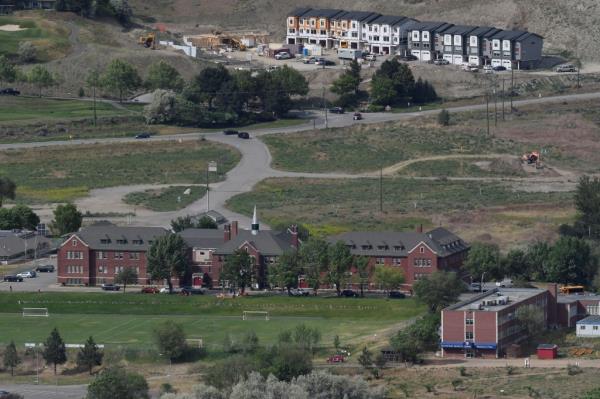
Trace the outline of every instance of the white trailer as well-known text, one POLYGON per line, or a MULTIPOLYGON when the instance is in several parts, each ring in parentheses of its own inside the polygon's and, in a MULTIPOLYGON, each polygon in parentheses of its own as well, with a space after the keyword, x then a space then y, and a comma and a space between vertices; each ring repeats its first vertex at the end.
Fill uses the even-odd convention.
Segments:
POLYGON ((361 50, 353 49, 338 49, 338 57, 339 59, 352 60, 356 60, 362 58, 362 52, 361 50))

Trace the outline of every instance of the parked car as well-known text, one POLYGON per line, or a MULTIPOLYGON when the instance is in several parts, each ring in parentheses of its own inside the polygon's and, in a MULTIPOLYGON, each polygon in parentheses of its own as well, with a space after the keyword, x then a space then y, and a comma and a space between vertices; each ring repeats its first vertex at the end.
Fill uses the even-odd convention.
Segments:
POLYGON ((0 95, 11 95, 15 96, 20 95, 20 91, 13 88, 3 88, 5 89, 0 89, 0 95))
POLYGON ((403 293, 399 291, 391 291, 388 293, 388 297, 391 298, 398 299, 402 299, 406 298, 406 295, 403 293))
MULTIPOLYGON (((15 397, 9 392, 4 390, 0 390, 0 399, 7 399, 13 397, 15 397)), ((20 397, 19 395, 18 397, 20 397)))
POLYGON ((238 138, 245 139, 249 139, 250 137, 249 133, 245 132, 239 132, 238 134, 238 138))
POLYGON ((471 283, 468 288, 470 292, 481 292, 481 284, 479 283, 471 283))
POLYGON ((142 133, 138 134, 134 137, 137 139, 146 139, 151 137, 151 134, 147 132, 142 133))
POLYGON ((34 271, 24 271, 17 274, 17 277, 28 278, 35 278, 36 276, 36 272, 34 271))
POLYGON ((350 289, 346 289, 341 291, 341 296, 348 297, 359 297, 359 293, 354 291, 350 289))
POLYGON ((407 55, 398 56, 399 60, 404 61, 408 61, 406 62, 418 60, 418 57, 415 56, 411 54, 405 54, 407 55))
POLYGON ((329 357, 327 360, 328 363, 343 363, 345 360, 343 355, 337 354, 329 357))
POLYGON ((561 65, 556 68, 555 71, 560 73, 565 72, 577 72, 577 68, 574 65, 570 64, 563 64, 565 65, 561 65))
POLYGON ((224 130, 223 133, 225 135, 238 135, 238 131, 236 130, 224 130))
POLYGON ((328 60, 324 58, 318 58, 315 63, 316 65, 329 66, 336 65, 334 61, 328 60))
POLYGON ((465 65, 464 64, 463 69, 464 71, 471 72, 475 73, 479 71, 479 67, 474 65, 467 65, 469 64, 465 65))
POLYGON ((37 267, 36 266, 36 271, 39 272, 54 272, 55 268, 54 265, 41 265, 37 267))
POLYGON ((286 52, 281 52, 277 54, 276 54, 274 58, 277 60, 284 60, 291 59, 292 57, 290 53, 286 52))
POLYGON ((441 58, 433 61, 434 64, 437 65, 448 65, 450 62, 448 60, 441 58))
POLYGON ((154 294, 161 292, 160 291, 158 287, 150 286, 148 287, 144 287, 141 289, 141 293, 145 293, 154 294))
POLYGON ((184 296, 197 295, 204 295, 204 289, 200 288, 195 288, 188 286, 181 288, 180 294, 184 296))
POLYGON ((364 58, 365 60, 370 61, 376 61, 376 55, 374 54, 367 54, 364 58))
POLYGON ((8 282, 23 282, 23 277, 21 277, 14 275, 6 275, 5 277, 4 275, 3 281, 8 282))
POLYGON ((361 113, 357 112, 356 111, 353 115, 353 120, 362 120, 363 118, 361 113))
POLYGON ((494 66, 493 69, 493 71, 498 72, 502 71, 506 71, 507 69, 506 67, 502 66, 494 66))
POLYGON ((302 59, 302 62, 305 64, 314 64, 317 60, 317 58, 313 56, 309 57, 306 57, 302 59))
POLYGON ((505 279, 501 281, 498 281, 494 284, 498 287, 505 288, 509 288, 513 287, 513 283, 512 279, 505 279))
MULTIPOLYGON (((162 287, 159 292, 162 294, 169 294, 169 288, 167 287, 162 287)), ((173 294, 177 294, 181 292, 182 290, 183 289, 174 287, 172 291, 173 294)))
POLYGON ((309 292, 308 291, 301 288, 297 288, 299 289, 291 289, 288 294, 290 295, 288 296, 308 296, 309 294, 309 292))
POLYGON ((334 107, 329 110, 330 113, 339 114, 344 114, 345 112, 344 108, 340 107, 334 107))
POLYGON ((102 284, 101 289, 105 291, 118 291, 120 290, 120 286, 115 284, 107 283, 106 284, 102 284))

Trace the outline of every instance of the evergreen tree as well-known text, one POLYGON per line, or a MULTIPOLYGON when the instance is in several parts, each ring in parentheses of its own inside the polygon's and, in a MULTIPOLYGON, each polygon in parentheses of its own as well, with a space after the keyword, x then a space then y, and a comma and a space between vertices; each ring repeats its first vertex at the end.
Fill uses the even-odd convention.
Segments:
POLYGON ((94 366, 99 366, 102 364, 103 354, 99 349, 94 340, 92 336, 90 336, 84 345, 84 346, 77 355, 77 360, 76 360, 78 367, 87 369, 91 376, 93 369, 94 366))
POLYGON ((44 350, 42 354, 47 364, 53 364, 54 370, 55 376, 57 372, 57 365, 66 363, 67 360, 65 344, 58 331, 55 327, 49 336, 46 340, 44 350))
POLYGON ((5 368, 10 368, 11 372, 11 376, 14 376, 14 368, 20 364, 21 360, 18 355, 18 353, 13 340, 7 347, 4 353, 3 362, 5 368))

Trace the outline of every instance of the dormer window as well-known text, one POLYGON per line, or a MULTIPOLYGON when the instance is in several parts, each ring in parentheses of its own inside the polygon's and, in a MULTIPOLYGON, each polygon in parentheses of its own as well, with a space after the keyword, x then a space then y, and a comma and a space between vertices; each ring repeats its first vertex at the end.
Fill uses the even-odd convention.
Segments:
POLYGON ((127 244, 127 240, 125 239, 117 239, 117 244, 118 244, 122 245, 127 244))
POLYGON ((112 241, 108 238, 103 238, 105 239, 100 239, 100 243, 103 244, 110 244, 111 242, 112 241))

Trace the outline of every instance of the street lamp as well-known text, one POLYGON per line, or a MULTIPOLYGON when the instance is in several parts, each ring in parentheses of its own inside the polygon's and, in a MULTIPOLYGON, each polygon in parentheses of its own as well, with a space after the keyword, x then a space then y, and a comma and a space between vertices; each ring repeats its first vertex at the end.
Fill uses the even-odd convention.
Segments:
POLYGON ((206 186, 207 206, 207 212, 211 211, 210 210, 210 201, 209 180, 209 172, 217 172, 217 164, 215 161, 211 161, 207 163, 206 176, 206 186))
POLYGON ((485 274, 487 273, 485 272, 483 272, 482 275, 481 279, 480 292, 483 292, 484 278, 485 274))

